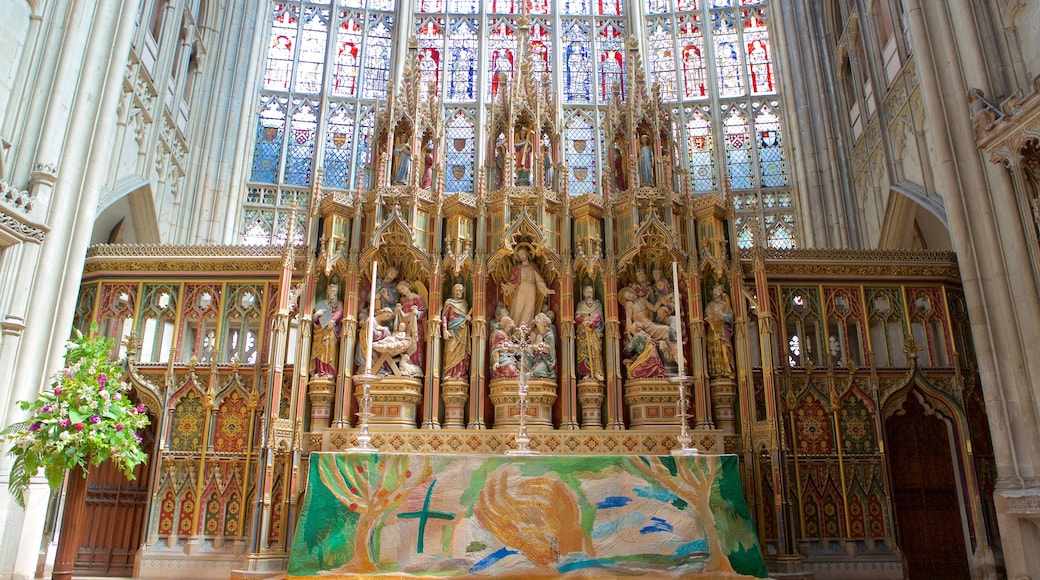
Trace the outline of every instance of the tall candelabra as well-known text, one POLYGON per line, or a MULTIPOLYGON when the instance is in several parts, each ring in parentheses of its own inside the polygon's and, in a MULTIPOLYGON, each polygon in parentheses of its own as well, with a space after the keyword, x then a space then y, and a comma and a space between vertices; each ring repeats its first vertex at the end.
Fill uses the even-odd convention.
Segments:
POLYGON ((527 432, 527 415, 529 407, 528 395, 530 372, 528 361, 535 353, 544 352, 547 347, 544 342, 532 343, 528 326, 524 324, 515 332, 514 336, 500 346, 502 350, 514 356, 517 362, 518 376, 518 398, 519 422, 517 439, 517 448, 506 450, 505 454, 516 455, 528 455, 539 454, 540 452, 529 448, 530 438, 527 432))
POLYGON ((677 415, 680 421, 680 432, 678 436, 678 441, 680 446, 672 449, 672 455, 695 455, 699 454, 699 450, 692 445, 692 438, 689 432, 688 424, 689 420, 689 415, 688 411, 689 405, 686 395, 686 384, 690 380, 685 374, 681 374, 671 380, 677 384, 679 397, 677 401, 677 415))
POLYGON ((358 377, 363 382, 363 395, 360 402, 358 415, 359 421, 358 426, 359 430, 357 435, 358 445, 349 449, 352 452, 375 452, 378 450, 371 446, 371 435, 369 429, 369 420, 371 416, 371 397, 370 392, 372 379, 376 377, 371 376, 371 368, 367 368, 365 374, 358 377))

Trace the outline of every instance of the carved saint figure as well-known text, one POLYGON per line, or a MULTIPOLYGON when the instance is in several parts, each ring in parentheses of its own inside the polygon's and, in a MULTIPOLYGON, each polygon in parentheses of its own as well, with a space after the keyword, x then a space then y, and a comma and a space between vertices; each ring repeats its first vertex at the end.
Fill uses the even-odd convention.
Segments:
POLYGON ((613 175, 616 191, 620 192, 624 191, 628 188, 625 167, 625 158, 623 146, 619 141, 614 141, 611 152, 613 175))
POLYGON ((432 140, 427 141, 423 159, 423 171, 419 186, 424 189, 429 189, 432 183, 435 160, 435 153, 434 144, 432 140))
POLYGON ((626 334, 625 353, 630 356, 625 359, 629 378, 665 377, 664 361, 676 360, 676 343, 672 336, 672 330, 668 325, 654 322, 652 306, 645 297, 641 297, 632 287, 625 287, 619 293, 619 300, 625 307, 626 321, 625 330, 626 334))
POLYGON ((470 327, 471 319, 469 306, 465 299, 465 287, 461 284, 454 284, 452 293, 452 297, 445 300, 442 310, 441 319, 442 331, 444 335, 444 355, 442 375, 444 379, 464 379, 468 376, 470 357, 470 327))
MULTIPOLYGON (((355 354, 355 360, 359 374, 366 372, 368 347, 369 317, 364 315, 359 325, 358 336, 358 347, 355 354)), ((376 310, 375 321, 372 332, 373 344, 377 344, 393 334, 387 325, 393 318, 393 310, 388 307, 376 310)), ((374 356, 372 372, 376 374, 386 374, 390 372, 389 368, 385 361, 377 362, 374 356)))
POLYGON ((640 142, 638 158, 638 165, 640 182, 640 186, 649 187, 655 185, 654 170, 654 154, 652 145, 649 136, 644 134, 640 138, 640 142))
POLYGON ((511 341, 512 335, 515 329, 515 324, 510 316, 502 316, 497 327, 490 338, 490 353, 491 369, 493 378, 508 377, 518 377, 518 370, 515 355, 506 348, 511 341))
POLYGON ((528 363, 532 378, 546 378, 555 379, 557 375, 556 370, 556 336, 549 317, 545 312, 540 312, 534 317, 535 329, 534 348, 532 360, 528 363))
POLYGON ((719 377, 727 377, 731 378, 735 377, 733 348, 731 341, 731 328, 734 318, 733 311, 729 299, 722 285, 716 284, 713 288, 713 298, 705 307, 706 335, 709 374, 712 378, 719 377))
POLYGON ((501 283, 501 290, 508 304, 510 317, 516 325, 530 325, 534 319, 534 315, 539 312, 546 296, 555 292, 547 286, 531 259, 529 250, 522 246, 516 250, 516 262, 509 280, 501 283))
POLYGON ((521 186, 531 186, 531 172, 534 150, 532 140, 532 131, 526 128, 521 130, 520 135, 515 147, 516 185, 521 186))
POLYGON ((576 324, 577 352, 577 366, 580 379, 589 379, 604 380, 602 349, 604 322, 602 303, 594 296, 594 289, 590 284, 583 287, 583 299, 576 307, 574 318, 576 324))
POLYGON ((397 283, 398 269, 393 266, 389 266, 378 283, 376 294, 375 306, 377 311, 383 308, 393 308, 397 303, 400 297, 397 287, 397 283))
POLYGON ((412 364, 421 368, 423 364, 424 326, 427 310, 425 302, 422 296, 416 292, 412 283, 402 279, 396 286, 400 299, 395 308, 395 327, 405 324, 410 337, 415 340, 408 353, 412 364))
POLYGON ((318 303, 312 317, 312 322, 314 327, 312 339, 312 370, 311 375, 315 377, 335 377, 338 352, 339 340, 342 328, 343 304, 338 295, 338 284, 328 284, 326 298, 318 303))
POLYGON ((408 139, 402 136, 398 138, 394 148, 392 157, 393 161, 393 184, 407 184, 410 170, 410 155, 408 139))

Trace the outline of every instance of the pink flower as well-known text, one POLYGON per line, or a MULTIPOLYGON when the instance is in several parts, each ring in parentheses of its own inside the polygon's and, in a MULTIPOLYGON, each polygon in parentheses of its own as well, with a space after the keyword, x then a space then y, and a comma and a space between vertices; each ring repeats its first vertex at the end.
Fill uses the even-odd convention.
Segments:
POLYGON ((116 424, 115 426, 115 430, 118 431, 122 431, 124 428, 125 427, 121 424, 116 424))
POLYGON ((54 390, 54 394, 56 395, 60 395, 62 391, 61 387, 55 387, 54 390))
POLYGON ((59 421, 59 425, 62 427, 68 427, 71 423, 70 419, 66 418, 64 418, 59 421))
POLYGON ((75 428, 74 429, 78 431, 82 431, 84 428, 84 424, 82 423, 76 423, 73 427, 75 428))
POLYGON ((99 384, 101 388, 104 388, 107 381, 107 375, 104 373, 100 373, 102 374, 99 374, 97 379, 99 384))
POLYGON ((100 416, 96 414, 94 414, 90 419, 92 423, 96 424, 100 422, 100 416))

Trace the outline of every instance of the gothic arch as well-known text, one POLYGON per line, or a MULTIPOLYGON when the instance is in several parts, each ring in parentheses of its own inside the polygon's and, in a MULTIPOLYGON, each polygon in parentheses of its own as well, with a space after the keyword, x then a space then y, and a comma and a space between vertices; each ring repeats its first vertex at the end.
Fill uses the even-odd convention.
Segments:
POLYGON ((102 194, 98 203, 98 212, 91 240, 91 244, 108 242, 115 227, 123 227, 126 243, 134 243, 145 244, 162 242, 151 183, 139 176, 133 175, 122 179, 110 190, 102 194))
POLYGON ((877 244, 878 249, 907 249, 923 243, 925 249, 952 249, 952 243, 947 225, 945 211, 934 197, 926 196, 922 188, 916 184, 905 181, 892 185, 886 209, 877 244))

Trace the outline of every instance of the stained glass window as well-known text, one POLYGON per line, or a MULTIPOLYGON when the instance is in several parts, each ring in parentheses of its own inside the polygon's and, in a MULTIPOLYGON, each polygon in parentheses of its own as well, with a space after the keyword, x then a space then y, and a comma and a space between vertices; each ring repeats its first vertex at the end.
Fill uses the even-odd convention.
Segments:
POLYGON ((768 105, 763 105, 755 118, 755 125, 757 133, 758 156, 763 187, 782 187, 787 185, 787 181, 782 143, 782 132, 780 120, 768 105))
POLYGON ((488 40, 488 53, 489 57, 488 76, 488 85, 489 93, 492 98, 508 85, 512 80, 516 57, 517 43, 515 22, 509 19, 501 19, 493 22, 488 40))
POLYGON ((683 94, 685 99, 702 99, 708 96, 707 86, 706 63, 704 56, 704 39, 699 23, 699 15, 694 14, 681 17, 679 21, 678 41, 681 53, 680 58, 683 82, 683 94))
POLYGON ((371 140, 375 127, 375 115, 370 105, 363 105, 359 125, 357 155, 355 163, 354 179, 359 189, 366 189, 371 187, 371 171, 372 159, 371 140))
POLYGON ((573 114, 566 124, 565 133, 565 165, 567 169, 568 193, 573 196, 596 192, 597 173, 596 169, 597 145, 596 135, 592 122, 582 110, 573 114))
POLYGON ((744 30, 744 41, 746 48, 747 69, 750 89, 752 95, 771 94, 775 92, 772 61, 768 32, 763 9, 745 11, 744 30))
POLYGON ((298 33, 299 7, 291 5, 277 5, 270 37, 264 84, 264 90, 287 91, 290 83, 293 69, 294 52, 298 33))
POLYGON ((424 20, 418 28, 418 48, 416 58, 416 63, 419 73, 420 89, 425 93, 432 91, 436 94, 440 84, 440 75, 443 65, 444 19, 440 18, 424 20))
POLYGON ((320 92, 322 75, 324 67, 326 42, 328 34, 329 10, 316 7, 305 7, 303 17, 303 28, 300 44, 299 63, 293 92, 314 94, 320 92))
POLYGON ((258 121, 253 166, 250 180, 255 182, 276 183, 278 179, 287 107, 288 99, 276 96, 269 96, 261 101, 261 112, 258 121))
POLYGON ((740 58, 740 46, 736 29, 733 23, 734 14, 725 12, 716 12, 711 14, 713 19, 713 38, 716 60, 716 68, 718 76, 719 96, 724 98, 741 96, 745 95, 744 82, 740 58))
POLYGON ((472 102, 476 100, 476 90, 478 58, 478 20, 470 18, 453 20, 451 27, 451 32, 448 37, 448 61, 447 100, 458 102, 472 102))
POLYGON ((563 0, 561 13, 567 15, 587 15, 591 13, 591 9, 590 0, 563 0))
POLYGON ((288 146, 285 179, 285 183, 291 185, 308 186, 311 181, 311 171, 314 154, 317 123, 317 114, 318 102, 307 99, 295 99, 293 105, 292 120, 290 126, 290 138, 288 146))
POLYGON ((622 0, 594 0, 597 9, 595 14, 602 16, 619 16, 623 15, 623 4, 622 0))
POLYGON ((416 11, 420 13, 439 13, 444 11, 445 4, 444 0, 416 0, 416 11))
POLYGON ((734 189, 748 189, 752 187, 752 169, 750 151, 748 123, 744 114, 735 107, 730 110, 724 121, 724 131, 727 173, 730 186, 734 189))
POLYGON ((341 12, 341 23, 337 40, 336 54, 332 82, 332 95, 352 97, 357 95, 360 66, 362 40, 361 17, 355 13, 341 12))
POLYGON ((688 115, 686 130, 688 160, 691 170, 693 190, 697 192, 708 192, 716 190, 714 152, 711 122, 704 116, 699 109, 688 115))
POLYGON ((538 80, 544 79, 548 81, 551 88, 552 84, 552 44, 551 25, 542 20, 535 20, 532 24, 530 30, 530 49, 533 62, 532 72, 538 80))
POLYGON ((330 103, 330 111, 326 133, 326 139, 323 184, 327 187, 343 189, 350 189, 349 177, 351 153, 353 149, 355 104, 351 103, 330 103))
MULTIPOLYGON (((614 84, 618 85, 620 92, 623 87, 625 65, 624 54, 624 22, 614 20, 608 20, 601 23, 598 36, 598 49, 599 97, 601 102, 606 102, 611 94, 614 84)), ((623 90, 620 97, 624 98, 623 90)))
POLYGON ((676 100, 676 67, 674 55, 673 33, 669 22, 665 20, 658 20, 651 23, 649 29, 650 71, 652 79, 659 84, 662 98, 667 101, 676 100))
POLYGON ((671 0, 645 0, 645 9, 646 13, 651 15, 667 13, 670 10, 671 0))
POLYGON ((446 140, 447 150, 445 159, 446 173, 445 187, 447 192, 451 193, 474 192, 474 175, 473 168, 475 160, 475 145, 476 139, 474 123, 472 119, 474 112, 467 112, 460 110, 451 115, 446 128, 446 140))
POLYGON ((585 20, 569 20, 564 22, 564 32, 562 37, 563 51, 563 73, 564 101, 570 103, 588 103, 591 99, 592 68, 590 55, 591 51, 591 36, 585 20))
POLYGON ((370 22, 365 41, 366 48, 365 63, 365 81, 363 93, 363 97, 367 99, 380 99, 385 98, 389 80, 393 23, 393 17, 382 15, 370 15, 370 22))

